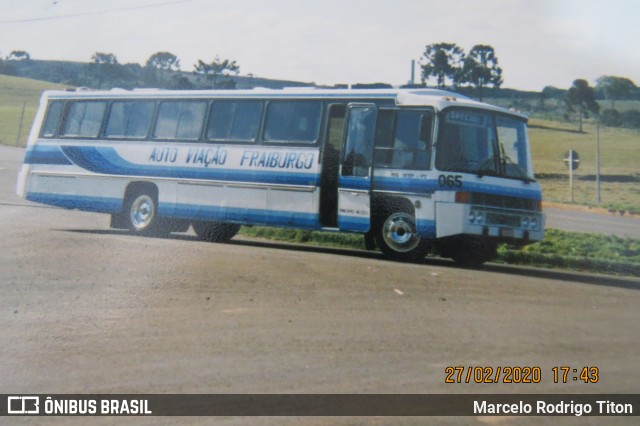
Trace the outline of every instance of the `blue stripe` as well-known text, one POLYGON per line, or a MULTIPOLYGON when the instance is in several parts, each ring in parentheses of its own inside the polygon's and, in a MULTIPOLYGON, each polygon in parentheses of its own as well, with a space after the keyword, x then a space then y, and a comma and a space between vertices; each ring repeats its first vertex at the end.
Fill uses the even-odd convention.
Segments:
POLYGON ((416 179, 404 178, 395 178, 383 176, 374 176, 373 185, 374 190, 389 191, 411 192, 418 193, 430 193, 438 189, 438 185, 437 180, 416 179))
MULTIPOLYGON (((214 220, 261 225, 266 225, 312 229, 320 229, 318 214, 298 212, 278 211, 271 211, 263 209, 250 209, 232 208, 217 206, 206 206, 183 204, 174 205, 169 203, 159 203, 159 212, 161 216, 188 219, 214 220)), ((32 192, 27 194, 27 200, 44 204, 71 209, 102 213, 117 213, 122 211, 122 200, 118 198, 98 197, 61 194, 51 194, 32 192)))
POLYGON ((296 173, 277 171, 238 170, 205 168, 173 167, 135 164, 127 161, 118 155, 114 148, 108 147, 86 147, 64 146, 61 150, 78 166, 95 173, 115 175, 193 179, 220 180, 238 182, 254 182, 276 184, 305 185, 318 186, 320 176, 316 173, 296 173))
POLYGON ((368 217, 367 218, 339 215, 338 220, 338 225, 341 230, 353 231, 358 232, 365 232, 369 230, 370 226, 370 221, 368 217))
POLYGON ((42 164, 65 165, 71 165, 72 163, 64 154, 59 146, 37 145, 26 151, 24 163, 29 164, 42 164))
POLYGON ((419 235, 423 237, 432 238, 436 238, 436 224, 435 220, 431 220, 419 219, 416 224, 417 228, 416 230, 419 235))
POLYGON ((165 217, 173 217, 204 220, 215 220, 258 225, 267 225, 313 229, 319 229, 320 227, 318 215, 311 213, 265 210, 266 209, 233 208, 221 206, 207 206, 187 204, 180 204, 174 205, 162 202, 159 206, 159 213, 165 217))
POLYGON ((532 199, 541 201, 542 197, 541 191, 536 189, 517 188, 480 182, 475 182, 463 179, 461 187, 452 187, 440 186, 437 180, 430 179, 395 178, 384 176, 374 176, 373 185, 374 190, 422 193, 431 193, 435 191, 465 191, 532 199))
POLYGON ((370 179, 365 177, 339 176, 339 185, 341 188, 348 189, 366 190, 370 190, 371 186, 370 179))
MULTIPOLYGON (((112 147, 89 147, 36 145, 25 153, 25 164, 36 164, 70 165, 74 163, 87 170, 97 173, 115 175, 213 180, 225 181, 318 186, 320 181, 318 173, 302 173, 275 171, 240 170, 205 168, 173 167, 135 164, 124 160, 112 147)), ((468 191, 538 200, 542 199, 541 191, 536 189, 516 188, 499 185, 463 180, 460 188, 441 187, 436 179, 418 179, 375 176, 373 182, 373 190, 424 193, 431 193, 435 191, 468 191)), ((348 177, 340 176, 340 186, 346 189, 369 190, 372 182, 366 177, 348 177)))
POLYGON ((540 190, 517 188, 498 185, 475 182, 463 181, 462 188, 458 189, 460 190, 474 192, 478 192, 496 195, 499 195, 538 200, 542 200, 542 195, 540 190))
POLYGON ((29 192, 26 197, 27 200, 44 204, 56 206, 70 209, 74 209, 93 212, 108 213, 115 213, 122 210, 122 199, 116 198, 85 196, 61 194, 57 194, 33 192, 29 192))
MULTIPOLYGON (((252 209, 232 208, 220 206, 206 206, 186 204, 159 203, 159 213, 164 217, 203 220, 215 220, 249 224, 311 229, 320 229, 319 215, 312 213, 281 211, 273 211, 262 209, 252 209)), ((26 198, 30 201, 71 209, 103 213, 119 213, 122 209, 122 200, 118 198, 99 197, 59 194, 52 194, 29 192, 26 198)), ((357 232, 367 232, 370 227, 369 219, 365 218, 349 216, 340 216, 339 221, 340 229, 357 232)), ((417 220, 417 232, 424 237, 434 238, 436 234, 435 220, 417 220)))

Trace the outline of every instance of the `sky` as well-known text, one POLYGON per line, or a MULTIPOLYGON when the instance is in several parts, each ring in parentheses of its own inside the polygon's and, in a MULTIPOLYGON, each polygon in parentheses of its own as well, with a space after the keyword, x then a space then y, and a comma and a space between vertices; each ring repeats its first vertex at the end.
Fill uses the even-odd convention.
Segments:
POLYGON ((567 89, 576 78, 584 78, 592 84, 602 75, 623 76, 640 85, 640 1, 630 0, 267 0, 0 0, 0 56, 5 57, 15 50, 28 51, 33 59, 89 62, 95 52, 113 53, 120 63, 144 63, 154 53, 167 50, 179 57, 183 71, 192 71, 198 60, 210 62, 217 56, 237 61, 240 66, 240 74, 328 85, 383 82, 395 85, 406 84, 410 78, 412 60, 419 62, 427 44, 442 42, 456 43, 467 52, 476 44, 493 45, 503 72, 504 88, 539 91, 548 85, 567 89))

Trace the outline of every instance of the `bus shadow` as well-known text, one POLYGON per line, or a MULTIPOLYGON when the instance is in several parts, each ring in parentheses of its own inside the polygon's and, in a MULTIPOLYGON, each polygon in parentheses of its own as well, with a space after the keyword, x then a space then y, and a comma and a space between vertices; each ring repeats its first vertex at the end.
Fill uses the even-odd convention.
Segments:
MULTIPOLYGON (((582 272, 548 269, 517 265, 508 265, 492 263, 486 264, 480 267, 462 267, 447 259, 430 256, 409 264, 430 267, 436 266, 447 268, 463 269, 481 272, 489 272, 507 275, 511 277, 517 276, 548 279, 559 281, 576 282, 585 284, 636 290, 640 290, 640 278, 608 275, 599 275, 582 272)), ((313 253, 336 255, 367 259, 375 259, 381 262, 392 262, 398 264, 395 261, 384 259, 379 251, 369 251, 354 249, 318 246, 291 242, 283 242, 271 240, 255 239, 248 237, 241 237, 232 240, 225 244, 229 245, 313 253)), ((106 229, 59 229, 56 231, 100 235, 112 235, 129 236, 133 238, 166 239, 184 241, 205 244, 215 244, 200 239, 193 234, 175 233, 165 236, 156 236, 134 235, 125 230, 106 229)))
MULTIPOLYGON (((301 244, 290 242, 283 242, 275 240, 271 240, 239 236, 223 244, 230 245, 276 249, 277 250, 290 250, 302 252, 310 252, 330 254, 363 258, 377 258, 384 261, 379 252, 366 251, 355 249, 330 247, 301 244)), ((128 230, 114 229, 56 229, 56 231, 98 235, 127 236, 134 238, 145 238, 162 240, 167 239, 172 240, 187 241, 205 244, 217 244, 202 240, 193 234, 179 233, 172 233, 167 236, 143 235, 133 235, 128 230)))

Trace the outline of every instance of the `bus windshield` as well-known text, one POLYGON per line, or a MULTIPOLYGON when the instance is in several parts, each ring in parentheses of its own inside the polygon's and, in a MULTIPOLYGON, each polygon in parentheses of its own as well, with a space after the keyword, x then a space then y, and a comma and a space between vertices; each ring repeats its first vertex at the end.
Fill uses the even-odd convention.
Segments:
POLYGON ((477 111, 466 109, 452 109, 445 112, 440 127, 436 156, 436 166, 439 170, 472 173, 482 176, 494 176, 533 181, 533 174, 529 167, 528 150, 525 121, 503 115, 482 111, 477 111))

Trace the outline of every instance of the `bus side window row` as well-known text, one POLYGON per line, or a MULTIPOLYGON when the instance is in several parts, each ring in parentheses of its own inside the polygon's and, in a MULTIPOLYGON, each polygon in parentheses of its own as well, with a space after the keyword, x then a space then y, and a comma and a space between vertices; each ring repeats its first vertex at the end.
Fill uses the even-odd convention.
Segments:
POLYGON ((315 144, 319 139, 323 105, 319 101, 273 101, 268 103, 266 114, 262 113, 266 102, 257 100, 217 100, 212 103, 207 118, 207 111, 210 102, 203 100, 174 100, 157 102, 141 100, 113 100, 109 109, 109 102, 92 100, 74 101, 60 101, 50 101, 41 136, 49 139, 58 136, 64 138, 96 138, 100 136, 104 118, 108 114, 103 133, 104 137, 110 139, 142 139, 190 141, 200 140, 204 130, 204 140, 253 143, 258 139, 264 115, 264 142, 276 144, 315 144))

